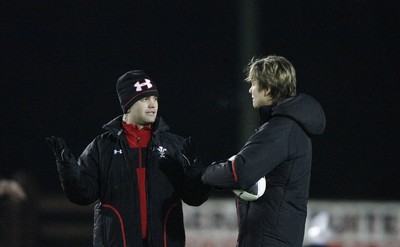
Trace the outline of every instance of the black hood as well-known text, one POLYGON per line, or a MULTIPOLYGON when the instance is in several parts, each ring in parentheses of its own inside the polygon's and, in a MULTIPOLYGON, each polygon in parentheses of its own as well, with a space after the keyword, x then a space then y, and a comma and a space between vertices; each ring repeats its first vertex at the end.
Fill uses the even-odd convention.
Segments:
POLYGON ((267 106, 260 107, 260 115, 263 122, 275 116, 282 116, 290 118, 297 122, 308 134, 318 135, 323 133, 325 129, 326 123, 325 115, 321 105, 312 97, 308 95, 304 94, 300 94, 296 96, 286 99, 278 104, 277 105, 267 106))

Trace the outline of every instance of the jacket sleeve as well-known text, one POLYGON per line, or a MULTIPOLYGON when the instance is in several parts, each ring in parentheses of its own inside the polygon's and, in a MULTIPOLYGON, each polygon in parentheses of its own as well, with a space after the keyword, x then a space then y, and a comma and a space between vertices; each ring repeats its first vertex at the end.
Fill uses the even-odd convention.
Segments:
POLYGON ((202 178, 204 183, 217 187, 229 189, 245 189, 257 182, 261 177, 266 175, 282 162, 288 157, 288 125, 286 124, 271 123, 265 125, 249 138, 247 142, 236 156, 234 160, 216 163, 210 166, 206 169, 202 178))
POLYGON ((98 168, 97 164, 99 159, 98 150, 96 147, 95 140, 89 144, 82 154, 77 160, 74 158, 64 162, 58 168, 60 180, 62 184, 63 189, 66 195, 71 202, 81 205, 88 205, 94 202, 98 197, 98 168))
POLYGON ((234 162, 232 161, 224 160, 222 161, 213 162, 210 166, 206 168, 202 176, 202 182, 209 185, 219 189, 228 189, 237 188, 237 179, 236 174, 234 170, 234 162))

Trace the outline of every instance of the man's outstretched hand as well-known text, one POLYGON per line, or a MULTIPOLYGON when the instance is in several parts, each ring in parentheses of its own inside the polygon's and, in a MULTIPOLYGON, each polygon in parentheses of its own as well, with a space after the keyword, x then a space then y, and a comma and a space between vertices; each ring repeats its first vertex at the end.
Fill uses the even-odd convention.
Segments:
POLYGON ((183 145, 182 155, 184 159, 185 163, 184 165, 187 167, 194 165, 197 159, 196 149, 194 143, 193 145, 192 137, 188 137, 190 138, 185 139, 183 145))
POLYGON ((76 162, 76 160, 74 156, 69 150, 64 139, 60 137, 57 137, 53 136, 51 137, 47 137, 46 140, 48 143, 54 154, 57 163, 64 162, 62 161, 76 162))
POLYGON ((62 155, 63 150, 66 149, 66 144, 63 138, 59 137, 52 136, 50 137, 46 137, 46 141, 47 141, 49 145, 52 150, 57 161, 61 161, 63 160, 62 155))

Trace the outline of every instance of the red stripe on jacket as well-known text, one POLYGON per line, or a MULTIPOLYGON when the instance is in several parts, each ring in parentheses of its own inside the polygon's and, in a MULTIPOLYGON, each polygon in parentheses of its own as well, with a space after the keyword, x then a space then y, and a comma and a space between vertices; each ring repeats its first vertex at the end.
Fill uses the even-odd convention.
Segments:
POLYGON ((146 148, 148 146, 151 136, 151 129, 148 125, 140 129, 134 124, 127 124, 123 123, 123 126, 128 144, 129 144, 130 148, 138 148, 138 168, 136 168, 137 177, 139 190, 139 198, 141 221, 142 230, 141 228, 142 238, 145 239, 147 235, 147 226, 148 222, 147 213, 147 199, 146 176, 146 169, 147 168, 143 167, 142 148, 146 148))
POLYGON ((126 247, 127 246, 126 241, 124 225, 123 220, 120 214, 117 209, 116 210, 113 206, 106 204, 102 204, 103 207, 111 209, 117 216, 120 223, 121 231, 123 242, 123 247, 126 247))
POLYGON ((231 163, 232 172, 234 177, 234 180, 237 184, 238 180, 237 175, 234 163, 234 160, 232 160, 231 163))

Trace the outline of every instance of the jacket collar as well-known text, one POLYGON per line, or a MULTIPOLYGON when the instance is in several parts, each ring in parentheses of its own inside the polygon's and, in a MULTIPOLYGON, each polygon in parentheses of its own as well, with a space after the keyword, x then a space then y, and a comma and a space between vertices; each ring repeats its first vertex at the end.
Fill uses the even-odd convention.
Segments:
POLYGON ((266 106, 262 106, 258 108, 260 119, 260 125, 261 125, 269 121, 272 117, 272 113, 273 105, 270 105, 266 106))
POLYGON ((272 105, 263 106, 259 107, 260 125, 261 125, 267 122, 275 115, 275 111, 279 108, 280 105, 283 105, 288 102, 292 100, 295 97, 290 97, 285 99, 284 99, 277 103, 272 105))
MULTIPOLYGON (((102 128, 108 131, 114 136, 122 140, 126 139, 121 137, 123 136, 122 119, 123 115, 119 115, 119 116, 113 119, 103 126, 102 128)), ((157 117, 155 122, 152 125, 153 134, 157 134, 159 132, 165 131, 169 130, 169 126, 166 123, 161 117, 157 117)))

